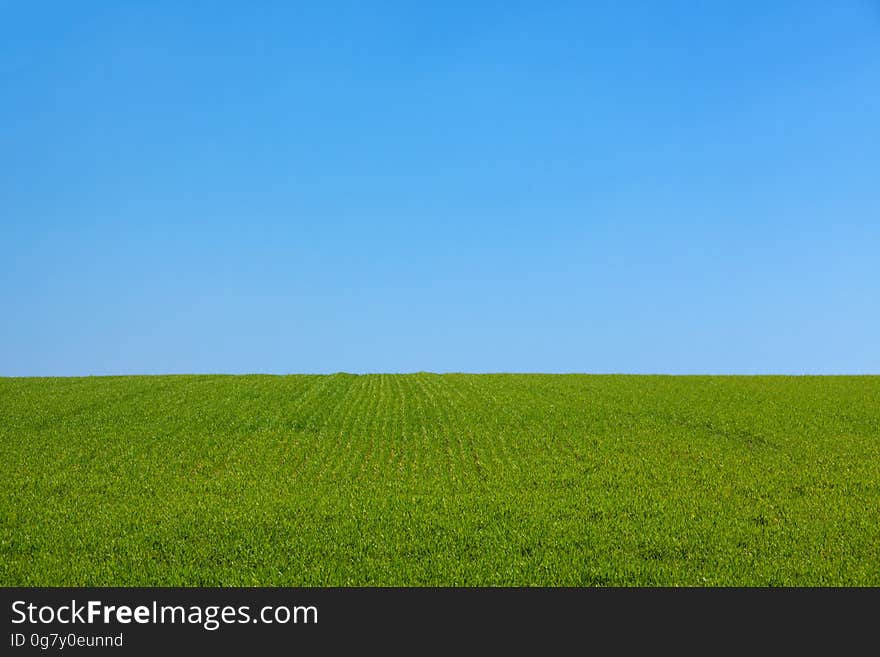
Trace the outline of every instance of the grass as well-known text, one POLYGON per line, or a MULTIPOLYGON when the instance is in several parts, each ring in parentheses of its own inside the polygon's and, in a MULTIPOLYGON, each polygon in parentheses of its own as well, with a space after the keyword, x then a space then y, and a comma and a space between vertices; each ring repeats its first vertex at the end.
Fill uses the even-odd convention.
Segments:
POLYGON ((418 375, 100 377, 51 379, 0 379, 0 585, 319 585, 880 585, 880 377, 680 377, 556 375, 418 375))

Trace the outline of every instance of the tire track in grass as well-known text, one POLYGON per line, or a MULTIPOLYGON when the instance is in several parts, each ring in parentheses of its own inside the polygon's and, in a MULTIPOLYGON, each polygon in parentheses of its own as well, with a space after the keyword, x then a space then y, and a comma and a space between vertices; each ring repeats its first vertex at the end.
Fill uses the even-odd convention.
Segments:
POLYGON ((475 422, 466 422, 465 417, 471 413, 469 400, 461 394, 455 394, 462 401, 455 401, 453 389, 446 377, 438 376, 431 382, 441 400, 440 408, 446 424, 455 435, 460 436, 469 453, 469 459, 479 480, 483 485, 488 481, 492 469, 489 464, 497 459, 493 452, 493 446, 503 442, 475 430, 475 422))
POLYGON ((374 483, 383 486, 387 484, 387 472, 393 449, 392 442, 398 423, 397 412, 399 401, 399 393, 396 375, 385 375, 385 388, 384 392, 385 398, 380 406, 376 420, 381 429, 373 440, 374 449, 371 467, 368 471, 374 483))
POLYGON ((383 436, 384 454, 382 461, 383 471, 383 478, 386 484, 393 483, 396 479, 396 468, 399 437, 407 432, 408 421, 407 410, 407 393, 406 378, 399 374, 392 374, 391 379, 394 385, 394 403, 387 408, 390 417, 389 430, 387 434, 383 436))
POLYGON ((408 486, 417 485, 413 477, 413 472, 418 459, 418 444, 424 422, 421 416, 421 400, 413 389, 412 374, 395 374, 394 379, 399 392, 394 404, 393 411, 395 419, 394 430, 387 438, 395 444, 395 449, 400 455, 396 465, 395 478, 408 486))
POLYGON ((341 466, 342 472, 346 478, 353 481, 359 479, 364 467, 364 463, 369 459, 369 453, 371 449, 371 432, 379 413, 381 404, 381 389, 382 383, 380 375, 365 375, 367 382, 367 388, 364 399, 357 415, 357 422, 346 438, 346 449, 341 466))
POLYGON ((441 381, 444 392, 451 407, 460 409, 458 416, 469 437, 469 441, 483 445, 488 451, 488 459, 482 459, 483 465, 496 472, 505 471, 505 459, 501 456, 506 443, 490 424, 487 410, 488 405, 481 401, 477 395, 465 393, 455 382, 464 375, 443 375, 441 381))
POLYGON ((563 405, 558 397, 547 398, 542 389, 542 380, 540 375, 524 375, 519 377, 512 377, 508 380, 511 397, 511 406, 521 409, 520 424, 529 428, 530 438, 537 446, 544 459, 555 464, 565 464, 574 457, 570 449, 570 444, 560 439, 560 433, 555 423, 557 412, 563 405))
MULTIPOLYGON (((507 406, 498 400, 492 393, 477 386, 474 382, 475 377, 467 375, 450 375, 450 388, 457 391, 460 396, 472 406, 482 407, 484 413, 486 433, 491 437, 487 439, 494 445, 496 455, 495 459, 501 471, 506 472, 514 471, 518 474, 524 472, 520 465, 521 457, 519 450, 515 450, 515 435, 511 435, 511 428, 515 428, 521 425, 520 421, 512 415, 507 406), (501 419, 506 417, 508 426, 501 419), (468 392, 462 391, 463 386, 468 392)), ((488 380, 490 384, 494 385, 494 377, 488 380)), ((480 381, 487 380, 481 377, 480 381)))
POLYGON ((418 374, 400 375, 401 388, 403 393, 403 404, 401 408, 401 412, 405 418, 403 428, 396 441, 399 454, 397 465, 396 477, 409 485, 413 483, 421 484, 416 475, 424 459, 424 447, 425 441, 430 439, 430 433, 427 429, 430 425, 430 418, 425 408, 426 400, 419 390, 418 374))
POLYGON ((325 399, 322 395, 323 391, 338 383, 338 375, 316 375, 306 389, 293 400, 289 401, 278 415, 278 422, 271 428, 286 431, 297 431, 302 420, 302 412, 313 402, 320 405, 325 399))
MULTIPOLYGON (((560 386, 548 391, 545 384, 546 378, 542 375, 503 376, 505 387, 495 386, 499 390, 506 390, 508 397, 507 403, 499 402, 495 395, 489 395, 498 410, 505 414, 521 436, 521 443, 528 447, 528 452, 521 453, 519 459, 529 454, 535 463, 553 464, 553 471, 559 473, 566 471, 574 463, 583 461, 584 457, 579 446, 583 438, 582 434, 560 427, 557 418, 568 413, 569 406, 567 400, 558 396, 560 386), (511 408, 526 409, 518 415, 511 412, 511 408), (557 396, 548 398, 548 392, 557 396)), ((515 441, 505 441, 509 444, 515 441)))
POLYGON ((546 412, 551 402, 544 398, 539 379, 499 376, 459 379, 488 409, 498 415, 497 430, 500 459, 505 469, 500 483, 492 489, 506 491, 499 511, 509 519, 503 543, 512 554, 508 576, 513 581, 529 581, 535 570, 545 567, 571 549, 560 545, 559 538, 572 524, 571 518, 579 513, 578 495, 570 478, 567 463, 560 469, 560 460, 554 452, 556 447, 550 437, 554 427, 552 416, 546 412), (483 383, 489 391, 478 388, 483 383))
POLYGON ((461 472, 461 466, 457 463, 456 452, 456 444, 453 438, 455 432, 454 427, 450 421, 448 415, 442 407, 434 382, 430 380, 433 375, 426 373, 419 373, 416 382, 421 394, 430 410, 430 414, 426 410, 424 432, 426 447, 435 446, 433 451, 446 464, 447 478, 454 484, 460 480, 465 473, 461 472))
POLYGON ((308 441, 305 446, 307 452, 301 475, 302 482, 314 491, 321 490, 321 480, 327 468, 329 435, 340 419, 340 414, 345 414, 350 396, 355 394, 352 389, 356 389, 356 382, 351 381, 344 388, 340 387, 335 390, 333 396, 325 399, 323 405, 309 419, 308 441))
MULTIPOLYGON (((426 400, 423 395, 419 393, 416 379, 419 374, 409 374, 406 380, 407 386, 410 392, 410 406, 411 411, 405 434, 408 438, 409 449, 424 449, 430 440, 428 428, 430 422, 426 407, 426 400)), ((415 473, 409 473, 416 479, 415 473)))
MULTIPOLYGON (((426 398, 418 392, 414 384, 411 388, 416 421, 416 426, 407 433, 410 438, 411 447, 416 453, 416 465, 411 475, 420 485, 425 483, 425 475, 429 474, 431 461, 430 447, 437 442, 429 430, 430 420, 426 408, 426 398)), ((410 376, 416 379, 422 375, 414 374, 410 376)))
POLYGON ((399 484, 408 485, 411 473, 412 452, 415 444, 419 442, 417 438, 422 427, 422 423, 418 415, 418 406, 420 399, 413 383, 412 375, 400 375, 399 379, 403 393, 403 400, 402 409, 405 419, 404 427, 396 437, 397 457, 395 472, 395 478, 399 484))
POLYGON ((309 438, 307 434, 302 435, 291 428, 295 419, 311 398, 316 398, 316 391, 326 389, 332 377, 319 375, 305 377, 301 386, 292 385, 297 381, 292 377, 283 377, 280 382, 288 385, 279 386, 272 382, 265 384, 259 394, 263 406, 279 410, 270 417, 266 426, 251 434, 247 448, 260 455, 259 464, 266 474, 263 478, 274 483, 270 486, 263 486, 266 496, 272 496, 274 490, 286 484, 290 478, 295 478, 304 457, 303 442, 309 438))
POLYGON ((413 424, 416 401, 412 396, 410 383, 405 375, 397 374, 392 376, 395 384, 396 396, 394 410, 394 429, 387 439, 389 453, 388 455, 386 476, 389 483, 397 484, 399 479, 399 472, 400 452, 403 447, 406 435, 414 431, 413 424))
POLYGON ((181 451, 192 459, 185 469, 184 485, 196 490, 207 489, 228 491, 231 484, 239 487, 251 484, 255 486, 265 481, 265 467, 268 462, 277 468, 279 442, 274 436, 271 428, 276 422, 275 414, 271 411, 290 389, 301 390, 312 384, 308 379, 297 379, 280 384, 280 379, 248 376, 227 380, 219 379, 203 380, 204 386, 186 388, 176 401, 190 409, 199 405, 199 400, 212 400, 195 411, 196 422, 185 422, 177 432, 196 436, 199 443, 188 445, 189 450, 181 451))
POLYGON ((376 481, 383 481, 383 474, 387 457, 387 449, 397 425, 397 416, 396 409, 397 399, 395 375, 384 375, 385 399, 380 407, 382 431, 374 437, 374 457, 371 471, 376 481))
POLYGON ((346 434, 350 432, 352 424, 356 417, 357 410, 366 392, 367 385, 365 377, 357 376, 348 390, 339 407, 343 410, 335 417, 330 415, 317 435, 318 453, 317 469, 312 478, 316 488, 320 488, 326 483, 333 486, 338 479, 339 465, 343 455, 346 434))
POLYGON ((412 423, 416 400, 413 398, 410 378, 405 375, 398 375, 397 379, 401 395, 400 401, 401 431, 392 438, 393 456, 391 477, 393 481, 399 485, 404 478, 408 450, 407 441, 407 436, 411 435, 413 431, 412 423))
POLYGON ((298 479, 306 483, 312 494, 318 490, 322 471, 327 460, 328 440, 327 435, 331 432, 334 425, 334 418, 339 417, 338 409, 345 409, 353 390, 356 385, 356 379, 348 375, 334 375, 334 385, 330 389, 334 391, 332 404, 327 398, 319 398, 315 400, 318 410, 309 417, 309 423, 308 442, 303 446, 304 457, 298 479))
POLYGON ((284 414, 285 420, 281 427, 288 445, 297 452, 297 456, 290 465, 288 474, 295 479, 304 479, 309 459, 313 449, 317 433, 324 422, 318 422, 324 415, 333 411, 338 405, 351 383, 337 373, 332 375, 319 375, 319 380, 298 402, 294 408, 290 409, 284 414))
POLYGON ((375 396, 375 406, 369 418, 369 425, 367 429, 367 434, 362 441, 363 451, 357 476, 358 481, 365 481, 371 469, 375 467, 375 463, 380 435, 384 434, 387 421, 387 414, 384 410, 387 403, 388 387, 387 374, 377 374, 377 388, 375 396))
MULTIPOLYGON (((414 482, 418 485, 418 477, 417 473, 422 456, 424 441, 423 429, 425 425, 422 421, 417 421, 415 430, 409 430, 402 436, 401 445, 401 450, 404 457, 401 470, 401 477, 409 485, 414 482)), ((408 408, 413 418, 418 418, 417 409, 422 400, 415 390, 411 387, 411 394, 409 398, 408 408)), ((419 375, 407 375, 411 377, 416 377, 419 375)), ((409 377, 406 381, 412 381, 409 377)))
POLYGON ((405 480, 409 447, 408 442, 415 429, 413 423, 418 424, 416 415, 418 400, 413 397, 411 387, 410 375, 396 374, 395 379, 398 386, 399 394, 397 409, 397 415, 399 419, 398 430, 390 438, 394 456, 390 466, 389 478, 398 488, 405 480))
POLYGON ((319 474, 319 483, 326 478, 333 484, 340 482, 343 474, 346 454, 351 448, 353 430, 359 418, 364 400, 369 392, 369 382, 366 376, 359 376, 353 387, 358 392, 351 396, 338 425, 338 429, 329 439, 325 439, 328 451, 324 465, 319 474))
MULTIPOLYGON (((514 402, 518 407, 532 409, 527 422, 528 426, 534 427, 533 436, 540 445, 543 461, 548 467, 547 474, 551 485, 569 487, 576 485, 577 480, 586 475, 592 475, 597 467, 595 445, 599 443, 594 437, 591 448, 585 423, 578 429, 576 423, 569 419, 574 408, 589 401, 576 391, 577 379, 572 382, 573 387, 562 385, 547 386, 550 381, 543 375, 530 375, 513 381, 513 386, 517 396, 514 402)), ((562 383, 567 383, 569 378, 561 378, 562 383)))
POLYGON ((438 442, 437 437, 431 432, 431 427, 435 424, 427 412, 426 403, 428 399, 425 395, 420 394, 418 383, 425 375, 420 373, 411 375, 411 392, 417 423, 415 428, 407 433, 407 445, 411 455, 412 465, 408 476, 415 481, 420 488, 433 479, 430 475, 432 456, 432 446, 438 442))
POLYGON ((375 422, 375 430, 371 432, 370 439, 371 461, 366 471, 371 478, 369 483, 383 485, 382 475, 385 465, 385 449, 396 427, 395 410, 396 399, 394 379, 394 375, 383 374, 380 379, 379 398, 376 409, 375 422))
POLYGON ((467 473, 462 455, 461 439, 454 434, 454 428, 437 398, 437 394, 426 380, 429 374, 417 374, 412 382, 420 391, 425 403, 425 417, 422 434, 427 445, 433 444, 442 445, 442 460, 446 464, 447 480, 449 488, 453 492, 460 490, 467 473), (434 430, 429 432, 429 426, 434 430), (435 434, 432 440, 431 432, 435 434))
POLYGON ((323 419, 331 409, 327 403, 328 398, 333 399, 337 398, 342 391, 353 383, 346 374, 333 374, 331 375, 320 375, 318 382, 309 389, 292 408, 285 411, 284 415, 286 422, 282 428, 295 433, 308 434, 316 434, 323 425, 323 419))
POLYGON ((387 437, 385 443, 387 447, 386 455, 383 462, 387 471, 385 475, 388 481, 395 481, 399 464, 400 436, 406 434, 409 424, 407 409, 406 391, 404 385, 404 377, 400 375, 392 375, 396 394, 396 398, 394 418, 394 429, 387 437))

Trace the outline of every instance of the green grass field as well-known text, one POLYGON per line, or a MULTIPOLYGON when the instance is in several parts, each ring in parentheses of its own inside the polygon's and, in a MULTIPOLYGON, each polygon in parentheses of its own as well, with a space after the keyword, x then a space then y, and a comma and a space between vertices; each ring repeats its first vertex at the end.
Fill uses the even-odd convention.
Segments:
POLYGON ((0 379, 0 585, 880 585, 880 377, 675 377, 556 375, 336 375, 328 376, 200 376, 0 379))

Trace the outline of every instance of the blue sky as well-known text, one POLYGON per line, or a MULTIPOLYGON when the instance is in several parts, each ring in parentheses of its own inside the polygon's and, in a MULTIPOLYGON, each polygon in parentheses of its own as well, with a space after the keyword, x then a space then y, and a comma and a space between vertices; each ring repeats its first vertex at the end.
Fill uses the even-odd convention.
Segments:
POLYGON ((613 2, 44 2, 0 1, 0 376, 210 372, 465 371, 688 373, 880 373, 880 4, 871 1, 613 2))

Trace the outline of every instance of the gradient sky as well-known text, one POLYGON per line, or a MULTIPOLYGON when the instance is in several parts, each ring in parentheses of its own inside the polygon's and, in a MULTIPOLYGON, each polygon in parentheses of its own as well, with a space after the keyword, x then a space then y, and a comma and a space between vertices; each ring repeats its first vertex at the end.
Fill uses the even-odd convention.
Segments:
POLYGON ((50 2, 0 1, 0 376, 213 372, 514 371, 672 373, 880 373, 880 3, 869 1, 494 2, 50 2))

